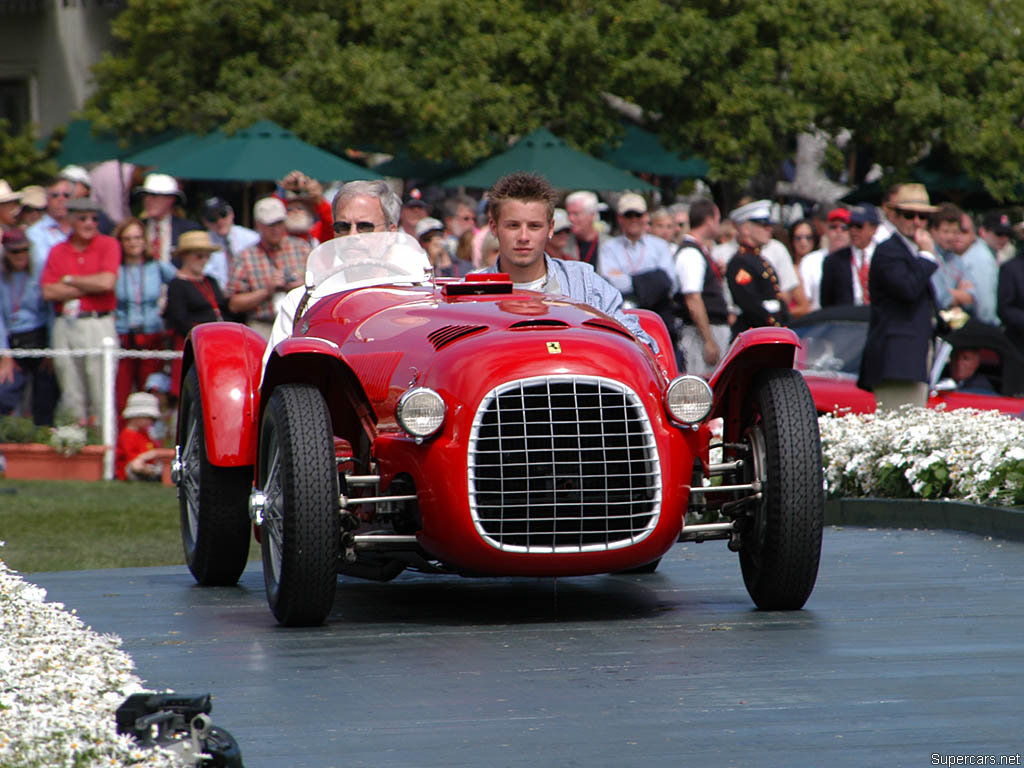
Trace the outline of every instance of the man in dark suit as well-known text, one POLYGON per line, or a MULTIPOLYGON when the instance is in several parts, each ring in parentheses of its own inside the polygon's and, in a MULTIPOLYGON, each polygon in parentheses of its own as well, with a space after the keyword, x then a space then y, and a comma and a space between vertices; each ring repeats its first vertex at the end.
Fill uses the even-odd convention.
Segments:
POLYGON ((851 207, 849 228, 851 244, 829 254, 823 262, 820 292, 821 307, 844 305, 860 305, 869 303, 869 293, 868 278, 871 258, 875 247, 873 238, 880 221, 876 208, 869 204, 851 207))
POLYGON ((903 184, 895 190, 888 204, 889 217, 897 231, 877 247, 871 261, 868 284, 871 310, 868 333, 857 386, 874 392, 879 409, 893 409, 905 404, 925 406, 928 393, 928 365, 935 309, 930 278, 937 268, 934 242, 927 228, 929 215, 938 209, 930 203, 925 187, 920 184, 903 184))

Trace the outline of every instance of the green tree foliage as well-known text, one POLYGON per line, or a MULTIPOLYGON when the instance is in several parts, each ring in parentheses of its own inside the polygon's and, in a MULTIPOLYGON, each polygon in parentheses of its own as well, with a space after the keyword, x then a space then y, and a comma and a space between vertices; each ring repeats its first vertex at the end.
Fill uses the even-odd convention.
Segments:
POLYGON ((8 181, 12 188, 18 189, 31 184, 46 184, 59 172, 55 158, 60 146, 61 135, 54 136, 43 148, 37 147, 37 138, 31 128, 27 128, 17 133, 12 133, 10 123, 6 120, 0 119, 0 177, 8 181))
POLYGON ((668 144, 704 154, 721 180, 737 185, 757 175, 773 176, 798 133, 813 126, 832 133, 849 128, 856 152, 897 171, 939 146, 998 197, 1011 194, 1024 158, 1024 4, 1016 0, 594 0, 468 2, 464 0, 346 0, 330 3, 323 0, 131 0, 113 26, 118 45, 94 68, 98 89, 90 105, 90 118, 121 133, 158 131, 168 127, 205 130, 228 120, 230 128, 267 117, 291 128, 305 139, 324 146, 363 146, 468 162, 487 155, 512 137, 545 125, 585 150, 615 137, 619 120, 602 94, 616 94, 658 117, 657 127, 668 144))

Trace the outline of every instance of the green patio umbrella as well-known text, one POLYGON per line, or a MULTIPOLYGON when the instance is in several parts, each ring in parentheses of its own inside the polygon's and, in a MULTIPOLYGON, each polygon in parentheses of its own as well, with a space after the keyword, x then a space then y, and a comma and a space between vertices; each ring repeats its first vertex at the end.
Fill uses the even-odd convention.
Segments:
POLYGON ((161 172, 186 180, 254 182, 279 180, 294 169, 325 182, 362 179, 375 180, 384 178, 373 171, 318 148, 299 139, 291 132, 269 121, 261 121, 230 135, 220 130, 202 136, 182 137, 169 144, 129 158, 132 163, 155 166, 161 172))
POLYGON ((516 171, 528 171, 543 174, 554 187, 564 189, 614 190, 654 190, 652 185, 608 163, 574 149, 546 129, 542 128, 522 138, 507 151, 484 160, 472 169, 442 181, 441 186, 452 187, 459 186, 479 188, 489 188, 498 178, 516 171))
MULTIPOLYGON (((62 167, 69 164, 87 165, 114 159, 124 160, 128 155, 136 153, 152 145, 167 141, 174 136, 174 132, 168 131, 159 134, 131 137, 123 144, 114 133, 93 133, 92 122, 87 120, 74 120, 69 123, 56 161, 62 167)), ((40 139, 39 146, 45 145, 47 139, 40 139)))
POLYGON ((707 176, 710 170, 708 163, 700 157, 692 156, 685 159, 678 154, 665 149, 657 135, 631 123, 624 123, 625 134, 618 146, 605 148, 599 154, 602 159, 620 168, 636 172, 643 172, 663 176, 693 178, 707 176))

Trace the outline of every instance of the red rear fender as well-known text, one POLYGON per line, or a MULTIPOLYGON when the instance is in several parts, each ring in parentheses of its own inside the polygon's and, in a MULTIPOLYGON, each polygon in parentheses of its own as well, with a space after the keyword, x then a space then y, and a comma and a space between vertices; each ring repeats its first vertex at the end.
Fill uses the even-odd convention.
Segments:
POLYGON ((266 343, 261 336, 245 326, 237 323, 220 322, 198 325, 191 331, 185 350, 182 370, 187 371, 190 364, 196 365, 203 408, 206 449, 209 461, 216 466, 249 466, 255 464, 256 448, 256 421, 259 405, 259 384, 263 353, 266 343))

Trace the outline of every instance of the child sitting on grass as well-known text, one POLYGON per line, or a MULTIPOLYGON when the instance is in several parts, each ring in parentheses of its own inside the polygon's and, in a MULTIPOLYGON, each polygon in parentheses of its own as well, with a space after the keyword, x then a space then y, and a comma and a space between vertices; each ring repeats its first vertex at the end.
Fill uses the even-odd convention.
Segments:
POLYGON ((166 457, 167 451, 158 448, 150 435, 150 429, 161 416, 158 397, 147 392, 135 392, 128 397, 122 416, 124 426, 118 436, 115 458, 115 475, 120 480, 160 480, 163 470, 162 459, 166 457))

